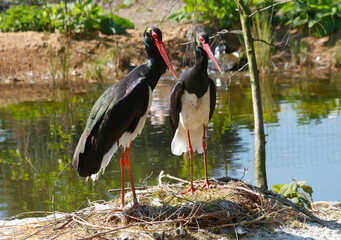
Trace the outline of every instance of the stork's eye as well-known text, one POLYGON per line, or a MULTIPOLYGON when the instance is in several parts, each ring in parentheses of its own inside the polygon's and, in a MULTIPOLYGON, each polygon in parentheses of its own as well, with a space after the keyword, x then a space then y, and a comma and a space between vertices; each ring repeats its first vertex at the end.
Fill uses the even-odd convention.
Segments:
POLYGON ((201 36, 199 36, 199 40, 202 44, 205 43, 205 39, 201 36))
POLYGON ((156 32, 152 31, 152 36, 155 41, 159 41, 158 38, 158 36, 156 32))

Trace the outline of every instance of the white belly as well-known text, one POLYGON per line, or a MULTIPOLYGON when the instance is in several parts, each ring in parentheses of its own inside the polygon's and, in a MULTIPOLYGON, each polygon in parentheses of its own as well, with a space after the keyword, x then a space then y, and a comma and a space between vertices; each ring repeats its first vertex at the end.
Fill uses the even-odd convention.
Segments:
POLYGON ((198 98, 194 93, 192 94, 189 93, 185 90, 183 95, 181 99, 182 105, 182 106, 179 118, 180 122, 185 129, 189 130, 196 129, 203 126, 203 124, 207 124, 209 120, 210 106, 210 95, 209 88, 208 88, 205 94, 199 99, 198 98))
POLYGON ((193 150, 201 154, 203 151, 202 143, 204 130, 203 126, 207 124, 209 120, 210 106, 210 94, 209 87, 205 93, 199 100, 195 94, 190 94, 185 90, 181 99, 182 105, 181 112, 179 116, 179 124, 177 129, 174 135, 171 146, 172 153, 176 155, 180 155, 184 152, 187 152, 189 148, 187 133, 189 131, 191 143, 193 150))

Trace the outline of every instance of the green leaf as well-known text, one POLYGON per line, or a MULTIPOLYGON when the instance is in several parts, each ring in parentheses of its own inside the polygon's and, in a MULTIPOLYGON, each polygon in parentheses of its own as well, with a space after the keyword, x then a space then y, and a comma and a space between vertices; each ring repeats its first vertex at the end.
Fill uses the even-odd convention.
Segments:
POLYGON ((296 183, 299 185, 297 186, 302 187, 304 184, 305 186, 306 181, 300 181, 296 183))
POLYGON ((313 191, 311 186, 306 185, 302 185, 301 187, 303 191, 307 193, 311 196, 312 196, 313 191))
POLYGON ((100 23, 101 29, 101 31, 105 34, 115 34, 113 33, 120 34, 125 34, 125 32, 124 28, 123 28, 118 25, 113 26, 112 20, 109 18, 103 18, 100 23))
POLYGON ((285 197, 288 197, 289 196, 291 192, 290 185, 288 184, 284 184, 281 188, 279 192, 277 193, 285 197))
POLYGON ((285 184, 278 184, 276 185, 272 185, 273 189, 274 187, 275 192, 277 192, 278 193, 284 185, 285 184))
POLYGON ((297 190, 298 186, 296 181, 295 180, 294 178, 293 181, 291 183, 283 185, 278 193, 279 194, 285 197, 293 196, 297 196, 297 190))
POLYGON ((295 198, 287 198, 294 203, 299 205, 300 202, 298 197, 293 197, 295 198))

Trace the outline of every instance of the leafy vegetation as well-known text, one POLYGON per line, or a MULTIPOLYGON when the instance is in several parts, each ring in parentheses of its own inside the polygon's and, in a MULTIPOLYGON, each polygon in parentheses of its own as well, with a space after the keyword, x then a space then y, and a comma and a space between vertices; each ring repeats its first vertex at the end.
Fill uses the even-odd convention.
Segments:
MULTIPOLYGON (((294 1, 278 5, 268 10, 269 12, 273 10, 274 22, 277 24, 292 24, 293 28, 300 27, 314 28, 316 34, 322 36, 330 33, 336 30, 341 31, 341 1, 327 0, 308 0, 304 1, 294 1)), ((232 27, 239 24, 239 13, 236 11, 237 7, 233 0, 222 0, 218 1, 212 0, 205 1, 187 0, 183 0, 187 5, 183 10, 174 12, 169 16, 172 21, 180 21, 187 20, 191 15, 194 20, 210 20, 213 18, 223 27, 232 27)), ((258 9, 269 6, 277 1, 256 0, 248 1, 249 8, 250 7, 258 9)))
POLYGON ((29 6, 24 4, 14 5, 9 9, 0 15, 0 31, 5 32, 27 31, 31 30, 36 31, 61 32, 65 32, 65 28, 74 33, 84 33, 99 30, 107 34, 111 34, 115 32, 119 34, 124 33, 124 28, 134 28, 133 23, 128 20, 106 12, 91 0, 82 1, 78 0, 74 2, 69 3, 65 6, 64 2, 57 4, 53 4, 47 3, 40 7, 36 6, 29 6))
MULTIPOLYGON (((255 22, 254 20, 253 24, 254 31, 256 38, 261 39, 269 43, 272 41, 272 29, 270 21, 267 20, 270 19, 270 15, 268 12, 264 12, 266 13, 259 15, 258 13, 255 17, 255 22)), ((264 71, 268 71, 270 69, 271 63, 271 59, 268 53, 271 49, 270 46, 263 42, 257 41, 255 43, 255 52, 257 60, 257 63, 260 69, 264 71)))
POLYGON ((289 183, 285 184, 272 185, 274 189, 275 192, 287 198, 293 202, 293 203, 297 204, 302 207, 306 207, 311 208, 312 195, 313 191, 311 186, 307 185, 305 185, 307 181, 302 181, 298 182, 297 183, 295 179, 292 179, 292 182, 288 184, 289 183), (303 192, 299 192, 300 188, 303 192))
POLYGON ((315 34, 322 36, 326 35, 336 30, 341 31, 341 0, 308 0, 303 2, 295 1, 284 4, 280 7, 281 12, 280 14, 282 17, 280 22, 283 22, 287 24, 292 24, 295 29, 295 27, 306 26, 315 29, 315 34), (293 19, 291 19, 293 14, 293 19))

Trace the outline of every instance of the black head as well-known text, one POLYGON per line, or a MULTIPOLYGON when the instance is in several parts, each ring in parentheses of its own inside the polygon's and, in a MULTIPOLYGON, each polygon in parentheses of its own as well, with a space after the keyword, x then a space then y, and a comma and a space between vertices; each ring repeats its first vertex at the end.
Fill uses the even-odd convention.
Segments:
POLYGON ((213 55, 212 51, 209 45, 209 39, 208 35, 204 32, 203 32, 196 34, 195 43, 196 49, 198 49, 198 47, 201 51, 200 52, 204 53, 206 52, 219 71, 220 73, 221 71, 221 70, 213 55))
POLYGON ((150 27, 147 27, 144 33, 144 44, 149 47, 152 46, 156 46, 156 42, 158 42, 162 41, 162 34, 160 29, 156 27, 152 26, 148 26, 150 27))
POLYGON ((148 53, 149 58, 157 58, 161 55, 164 61, 167 65, 170 70, 173 74, 176 79, 176 75, 174 70, 170 62, 163 44, 162 41, 162 34, 160 29, 159 28, 152 26, 148 26, 150 27, 147 27, 144 33, 144 43, 146 47, 146 49, 148 53))
POLYGON ((200 32, 202 33, 198 33, 195 38, 195 43, 197 48, 198 47, 203 48, 203 47, 205 44, 209 44, 209 39, 208 35, 204 32, 200 32))

